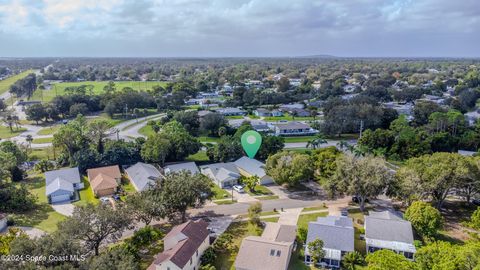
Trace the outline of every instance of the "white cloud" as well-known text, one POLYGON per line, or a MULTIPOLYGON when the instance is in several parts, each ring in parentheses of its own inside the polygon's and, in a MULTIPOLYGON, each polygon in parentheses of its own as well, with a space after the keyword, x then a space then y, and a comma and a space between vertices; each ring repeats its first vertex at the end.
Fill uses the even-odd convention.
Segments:
MULTIPOLYGON (((184 51, 191 54, 208 52, 213 55, 218 52, 242 55, 283 54, 293 55, 313 53, 328 53, 350 55, 367 52, 389 54, 399 53, 402 47, 416 45, 422 49, 429 37, 432 42, 445 42, 449 50, 457 47, 459 52, 473 51, 469 44, 450 44, 452 38, 479 42, 480 9, 476 0, 453 1, 449 0, 344 0, 340 1, 322 0, 214 0, 210 1, 196 0, 4 0, 5 4, 0 4, 0 30, 18 40, 34 39, 39 43, 54 43, 70 42, 72 54, 89 55, 92 51, 85 51, 85 44, 97 43, 99 52, 130 51, 140 48, 148 53, 157 55, 170 54, 181 55, 184 51)), ((438 54, 446 53, 440 50, 438 54)))

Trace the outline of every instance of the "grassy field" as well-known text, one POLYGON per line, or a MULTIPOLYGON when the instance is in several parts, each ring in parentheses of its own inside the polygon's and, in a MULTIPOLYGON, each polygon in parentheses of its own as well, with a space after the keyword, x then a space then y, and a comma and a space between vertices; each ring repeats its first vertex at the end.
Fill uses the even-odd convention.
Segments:
POLYGON ((49 204, 45 192, 45 180, 43 176, 39 175, 35 175, 20 183, 27 185, 28 190, 37 197, 38 201, 38 206, 34 209, 28 212, 24 213, 18 213, 11 215, 14 220, 15 226, 23 226, 34 227, 42 230, 48 232, 53 232, 57 230, 57 223, 65 219, 66 217, 53 210, 53 208, 49 204))
POLYGON ((317 137, 315 136, 299 136, 297 137, 284 137, 285 143, 292 143, 303 142, 307 142, 317 137))
MULTIPOLYGON (((36 90, 31 99, 32 100, 37 100, 47 102, 51 100, 56 96, 60 96, 65 95, 65 88, 74 86, 89 85, 93 85, 92 93, 97 94, 102 93, 104 86, 108 84, 108 81, 85 81, 83 82, 68 82, 60 83, 52 85, 51 89, 47 90, 36 90)), ((136 90, 144 90, 142 91, 151 90, 155 86, 159 85, 161 86, 165 86, 167 82, 145 81, 119 81, 115 82, 115 86, 118 91, 126 87, 130 87, 136 90)))
POLYGON ((315 211, 319 210, 323 210, 327 209, 327 207, 322 205, 323 206, 317 206, 304 208, 302 211, 303 212, 315 211))
POLYGON ((231 248, 222 253, 217 254, 217 258, 214 265, 216 269, 221 270, 227 270, 234 269, 233 264, 237 255, 240 246, 243 239, 248 236, 258 236, 262 234, 262 229, 258 227, 247 222, 232 222, 225 232, 233 236, 231 244, 231 248))
POLYGON ((16 127, 13 127, 13 132, 11 132, 10 128, 2 125, 0 125, 0 139, 7 139, 13 137, 14 137, 25 131, 26 131, 26 129, 21 127, 17 129, 16 127))
POLYGON ((186 160, 188 161, 201 162, 199 163, 205 162, 209 162, 209 159, 206 153, 206 151, 200 151, 187 157, 186 160))
POLYGON ((217 142, 221 139, 218 137, 213 137, 201 136, 197 138, 199 139, 199 141, 203 143, 208 143, 217 142))
POLYGON ((62 125, 63 124, 56 124, 58 125, 49 126, 42 129, 37 132, 38 135, 51 135, 55 133, 59 130, 62 125))
POLYGON ((8 91, 11 85, 15 83, 16 81, 25 77, 29 74, 35 72, 32 70, 28 70, 0 81, 0 94, 2 94, 8 91))
POLYGON ((32 143, 36 144, 51 143, 53 141, 53 137, 50 137, 46 138, 37 138, 32 141, 32 143))

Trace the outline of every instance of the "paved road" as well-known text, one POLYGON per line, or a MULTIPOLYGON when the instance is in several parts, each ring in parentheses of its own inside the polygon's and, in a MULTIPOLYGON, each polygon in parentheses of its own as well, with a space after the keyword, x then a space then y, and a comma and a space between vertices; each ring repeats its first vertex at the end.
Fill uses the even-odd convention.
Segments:
MULTIPOLYGON (((117 125, 113 128, 119 130, 119 138, 127 140, 132 140, 132 138, 141 137, 145 137, 145 136, 139 133, 139 130, 147 124, 149 120, 157 120, 161 118, 166 115, 163 113, 159 113, 161 114, 157 114, 130 120, 121 123, 117 125)), ((113 135, 113 137, 116 138, 116 134, 113 135)))

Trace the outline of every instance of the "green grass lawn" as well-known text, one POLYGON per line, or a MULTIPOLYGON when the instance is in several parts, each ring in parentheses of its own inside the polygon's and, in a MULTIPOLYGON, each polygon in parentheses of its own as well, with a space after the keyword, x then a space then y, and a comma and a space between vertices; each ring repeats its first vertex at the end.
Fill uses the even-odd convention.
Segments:
POLYGON ((201 136, 197 138, 199 139, 199 141, 203 143, 208 143, 217 142, 221 139, 218 137, 213 137, 201 136))
POLYGON ((150 125, 146 125, 141 128, 140 128, 138 132, 142 135, 146 136, 147 137, 148 137, 155 134, 155 132, 151 126, 150 125))
POLYGON ((354 246, 355 250, 359 252, 364 256, 366 255, 366 244, 365 240, 360 239, 360 234, 365 233, 361 231, 363 231, 364 217, 364 213, 361 212, 359 208, 353 208, 355 209, 350 209, 348 210, 349 216, 353 219, 354 229, 354 246))
MULTIPOLYGON (((267 121, 272 122, 284 120, 291 121, 311 121, 315 119, 312 117, 292 117, 292 116, 288 114, 284 114, 283 116, 277 117, 265 117, 264 120, 267 121)), ((319 117, 315 118, 318 119, 318 118, 319 117)))
POLYGON ((46 138, 37 138, 32 141, 32 143, 36 144, 51 143, 53 141, 53 137, 50 137, 46 138))
MULTIPOLYGON (((104 86, 108 84, 108 81, 85 81, 83 82, 68 82, 60 83, 52 85, 51 90, 36 90, 32 96, 31 100, 37 100, 45 102, 51 101, 55 96, 60 96, 65 95, 65 88, 72 86, 91 85, 95 86, 92 90, 93 94, 98 94, 103 92, 104 86)), ((117 81, 119 82, 114 82, 116 87, 117 91, 119 91, 125 87, 130 87, 137 91, 141 90, 145 91, 150 90, 157 85, 161 86, 165 86, 167 82, 145 81, 117 81)))
POLYGON ((326 205, 323 205, 321 206, 307 207, 302 210, 302 212, 307 212, 312 211, 323 210, 327 209, 326 205))
POLYGON ((243 116, 227 116, 224 118, 229 119, 242 119, 245 117, 243 116))
POLYGON ((37 132, 38 135, 51 135, 57 132, 63 124, 57 124, 52 126, 46 127, 42 129, 37 132))
POLYGON ((266 196, 261 196, 255 197, 256 199, 261 200, 274 200, 279 199, 279 196, 277 195, 268 195, 266 196))
POLYGON ((32 70, 28 70, 15 75, 10 77, 6 79, 0 81, 0 94, 2 94, 8 91, 9 91, 11 85, 13 84, 20 79, 21 79, 25 77, 29 74, 35 72, 32 70))
MULTIPOLYGON (((28 156, 29 160, 35 160, 48 159, 53 160, 54 158, 54 154, 53 147, 47 147, 43 148, 36 148, 29 150, 29 154, 28 156)), ((61 153, 57 150, 56 155, 57 156, 61 153)))
POLYGON ((45 192, 45 178, 41 175, 35 175, 28 178, 20 183, 27 185, 28 190, 37 197, 37 207, 29 212, 23 213, 16 213, 12 215, 14 222, 14 226, 23 226, 34 227, 42 230, 48 232, 53 232, 57 230, 57 223, 65 219, 66 217, 58 213, 49 205, 45 192))
POLYGON ((17 129, 16 127, 13 127, 13 132, 11 132, 10 128, 2 125, 0 125, 0 139, 7 139, 13 137, 14 137, 27 130, 25 129, 27 128, 21 128, 21 127, 17 129))
POLYGON ((270 222, 277 223, 279 219, 279 217, 272 217, 270 218, 261 218, 260 217, 261 221, 267 222, 270 222))
POLYGON ((186 158, 187 161, 200 162, 198 163, 205 162, 209 162, 209 159, 206 153, 206 151, 200 151, 196 153, 191 155, 186 158))
POLYGON ((243 238, 250 236, 258 236, 262 234, 262 229, 258 227, 247 222, 232 222, 225 232, 233 236, 231 248, 222 253, 217 254, 217 258, 214 264, 217 270, 229 270, 234 269, 233 265, 243 238))
POLYGON ((99 199, 95 198, 95 196, 88 180, 87 177, 83 177, 82 180, 84 184, 84 189, 80 190, 79 193, 79 200, 73 203, 74 205, 79 206, 83 206, 89 203, 96 205, 100 203, 99 199))
POLYGON ((234 199, 233 202, 230 198, 230 200, 220 200, 214 201, 215 204, 220 205, 227 205, 237 203, 237 200, 234 199))
POLYGON ((308 229, 308 223, 311 221, 316 221, 318 217, 324 217, 328 215, 328 212, 320 212, 322 213, 303 214, 300 215, 298 220, 297 223, 298 228, 303 228, 308 229))
POLYGON ((251 190, 247 188, 244 189, 249 195, 254 196, 269 195, 273 195, 273 194, 267 187, 259 185, 256 185, 254 189, 255 190, 251 190))
POLYGON ((213 198, 214 200, 218 200, 222 199, 231 198, 231 194, 227 191, 221 188, 217 185, 216 184, 212 184, 212 188, 211 189, 213 193, 213 198))
POLYGON ((285 143, 294 143, 303 142, 307 142, 317 137, 315 136, 296 136, 294 137, 284 137, 285 143))

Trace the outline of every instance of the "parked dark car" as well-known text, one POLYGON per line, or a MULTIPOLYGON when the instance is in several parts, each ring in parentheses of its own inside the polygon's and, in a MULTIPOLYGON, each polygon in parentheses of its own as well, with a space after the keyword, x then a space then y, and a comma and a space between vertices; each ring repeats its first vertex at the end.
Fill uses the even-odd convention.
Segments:
MULTIPOLYGON (((356 203, 359 203, 359 196, 355 195, 353 196, 352 197, 352 201, 356 203)), ((364 202, 369 202, 368 198, 364 200, 366 201, 364 202)))

